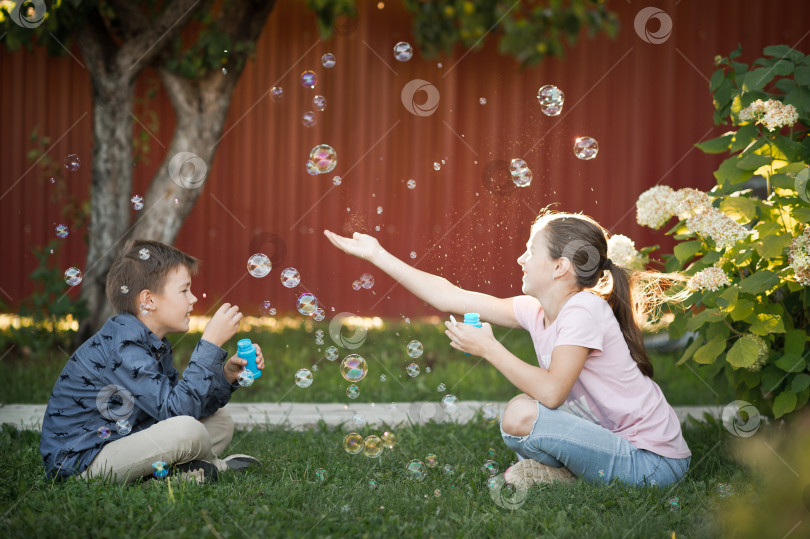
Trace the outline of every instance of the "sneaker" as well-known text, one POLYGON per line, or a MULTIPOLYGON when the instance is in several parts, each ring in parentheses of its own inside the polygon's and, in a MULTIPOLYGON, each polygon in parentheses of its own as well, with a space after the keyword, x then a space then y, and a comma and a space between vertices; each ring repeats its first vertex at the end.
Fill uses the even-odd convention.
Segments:
POLYGON ((535 484, 544 483, 550 483, 557 481, 564 483, 572 483, 577 479, 570 470, 564 467, 558 468, 546 465, 534 460, 528 459, 524 459, 507 469, 504 473, 504 478, 507 483, 511 484, 524 486, 528 488, 535 484))
POLYGON ((222 459, 226 464, 229 470, 236 471, 243 471, 251 467, 261 467, 260 462, 256 459, 250 456, 242 454, 234 454, 222 459))
POLYGON ((214 482, 218 480, 218 473, 216 467, 212 464, 203 460, 194 460, 189 462, 173 466, 172 469, 172 476, 182 481, 193 481, 199 484, 214 482))

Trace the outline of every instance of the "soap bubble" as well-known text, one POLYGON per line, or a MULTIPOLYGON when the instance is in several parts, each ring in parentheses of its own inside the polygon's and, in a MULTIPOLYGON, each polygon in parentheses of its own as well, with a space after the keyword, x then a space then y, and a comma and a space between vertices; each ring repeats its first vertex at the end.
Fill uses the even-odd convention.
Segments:
POLYGON ((418 365, 414 363, 412 363, 408 365, 406 369, 407 373, 410 377, 415 377, 419 375, 420 373, 420 369, 418 365))
POLYGON ((729 497, 732 493, 732 486, 724 483, 718 483, 715 488, 715 492, 717 496, 721 498, 725 498, 729 497))
POLYGON ((336 63, 336 59, 333 53, 325 53, 321 58, 321 62, 324 68, 333 68, 336 63))
POLYGON ((427 471, 425 467, 424 463, 418 460, 411 460, 408 464, 406 468, 407 474, 411 480, 422 481, 427 477, 427 471))
POLYGON ((166 462, 162 461, 157 461, 152 464, 154 470, 152 474, 155 478, 165 478, 168 474, 168 466, 166 462))
POLYGON ((333 346, 331 346, 326 349, 325 354, 325 358, 329 361, 334 361, 339 357, 339 353, 337 347, 333 346))
POLYGON ((67 226, 63 224, 59 224, 56 228, 56 236, 61 239, 63 239, 67 237, 69 233, 68 227, 67 226))
POLYGON ((437 162, 434 162, 433 166, 434 170, 438 171, 441 170, 441 163, 437 162))
POLYGON ((401 62, 405 62, 411 59, 413 54, 413 50, 411 45, 406 42, 398 42, 395 46, 393 50, 395 59, 401 62))
POLYGON ((484 404, 481 410, 483 418, 486 424, 491 424, 497 421, 499 416, 499 410, 497 405, 491 402, 487 402, 489 403, 484 404))
POLYGON ((385 382, 387 379, 386 375, 385 374, 381 374, 380 376, 380 380, 381 382, 385 382))
POLYGON ((324 111, 326 107, 327 101, 325 97, 320 95, 316 95, 313 99, 313 105, 317 111, 324 111))
POLYGON ((135 194, 137 195, 132 196, 131 199, 132 208, 136 211, 142 210, 144 206, 143 201, 143 197, 140 197, 142 196, 135 194))
POLYGON ((359 389, 357 385, 353 384, 352 384, 348 386, 346 390, 346 394, 349 399, 356 399, 359 395, 359 389))
POLYGON ((242 387, 247 387, 251 386, 254 382, 255 378, 253 374, 250 370, 244 369, 237 375, 238 384, 242 387))
POLYGON ((122 294, 126 294, 130 291, 129 290, 127 285, 122 285, 120 289, 120 291, 122 294))
POLYGON ((396 445, 396 436, 394 432, 385 431, 381 437, 384 447, 390 450, 396 445))
POLYGON ((371 274, 367 273, 363 273, 359 280, 362 288, 367 289, 371 289, 375 283, 374 278, 371 274))
POLYGON ((344 379, 351 382, 359 382, 366 376, 368 369, 367 364, 364 358, 358 354, 350 354, 344 358, 341 364, 341 373, 344 379))
POLYGON ((342 181, 341 177, 339 176, 334 176, 332 181, 335 186, 337 186, 341 185, 342 181))
POLYGON ((554 85, 545 85, 538 90, 537 97, 541 107, 542 112, 548 116, 555 116, 559 115, 563 107, 565 94, 554 85))
POLYGON ((259 308, 260 310, 260 314, 264 316, 266 316, 270 315, 270 312, 272 308, 272 303, 268 300, 266 300, 261 303, 259 308))
POLYGON ((317 76, 315 72, 310 70, 307 70, 301 73, 301 83, 303 87, 312 89, 316 86, 317 82, 317 76))
POLYGON ((344 439, 343 446, 345 451, 350 454, 356 454, 363 451, 364 446, 364 442, 362 436, 356 432, 352 432, 347 435, 344 439))
POLYGON ((375 458, 379 457, 382 453, 383 449, 383 445, 382 441, 378 436, 374 435, 369 435, 364 441, 364 447, 363 449, 364 455, 370 458, 375 458))
POLYGON ((440 497, 441 495, 441 491, 439 489, 435 489, 437 490, 434 490, 434 496, 436 497, 440 497))
POLYGON ((484 105, 488 104, 487 103, 487 99, 485 97, 481 97, 480 99, 479 97, 479 104, 484 105))
POLYGON ((415 359, 419 357, 423 354, 423 346, 421 342, 417 340, 413 340, 408 343, 407 348, 407 352, 410 357, 415 359))
POLYGON ((299 271, 295 268, 290 267, 283 270, 280 275, 281 284, 288 288, 293 288, 299 285, 300 281, 300 275, 299 271))
POLYGON ((495 449, 494 448, 490 448, 487 453, 490 458, 494 458, 496 453, 495 449))
POLYGON ((533 174, 523 159, 516 158, 511 160, 510 166, 509 166, 512 179, 515 185, 519 187, 524 187, 529 186, 533 178, 533 174))
POLYGON ((317 166, 312 160, 308 160, 305 165, 305 169, 308 174, 314 176, 318 174, 319 174, 317 166))
POLYGON ((139 258, 143 260, 148 260, 150 257, 150 252, 148 248, 143 248, 139 250, 139 258))
POLYGON ((315 472, 315 475, 318 482, 323 482, 326 480, 327 476, 326 470, 322 468, 318 468, 315 472))
POLYGON ((574 148, 574 152, 577 157, 582 160, 589 160, 596 157, 598 152, 598 144, 596 140, 591 137, 578 137, 575 141, 574 148))
POLYGON ((335 150, 330 146, 325 144, 321 144, 313 147, 309 155, 310 160, 315 164, 318 170, 318 173, 323 174, 331 172, 337 166, 337 155, 335 150))
POLYGON ((442 400, 442 405, 444 406, 445 412, 449 415, 453 415, 458 413, 458 401, 457 397, 451 394, 447 394, 442 400))
POLYGON ((667 505, 671 511, 675 512, 681 510, 681 506, 680 502, 679 497, 675 496, 676 497, 672 497, 667 500, 667 505))
POLYGON ((75 286, 81 283, 83 278, 81 270, 76 267, 70 267, 65 271, 64 275, 64 279, 66 283, 70 286, 75 286))
POLYGON ((131 432, 132 428, 130 424, 127 419, 121 419, 116 422, 117 433, 123 436, 128 434, 131 432))
POLYGON ((455 473, 455 469, 453 465, 449 464, 446 464, 443 468, 443 473, 446 475, 452 475, 455 473))
POLYGON ((69 171, 74 172, 80 168, 81 162, 79 156, 75 154, 69 154, 66 158, 64 162, 64 168, 69 171))
POLYGON ((315 114, 315 112, 311 111, 306 111, 302 117, 302 122, 305 127, 312 127, 317 124, 317 120, 315 114))
POLYGON ((407 188, 412 190, 415 189, 416 185, 416 184, 415 180, 411 179, 410 178, 407 182, 407 188))
POLYGON ((481 471, 489 475, 489 476, 493 476, 497 475, 499 467, 497 462, 493 460, 488 460, 481 466, 481 471))
POLYGON ((257 278, 262 278, 269 274, 272 269, 272 264, 269 258, 263 253, 255 253, 247 260, 247 269, 251 275, 257 278))
POLYGON ((498 477, 493 476, 489 476, 486 483, 489 490, 495 490, 498 486, 499 480, 498 482, 498 477))
POLYGON ((282 100, 283 99, 284 91, 282 87, 275 86, 270 89, 271 98, 273 101, 278 102, 282 100))
POLYGON ((99 428, 97 432, 99 437, 103 440, 105 440, 109 438, 111 434, 111 432, 109 428, 105 426, 103 426, 99 428))
POLYGON ((361 283, 359 280, 355 280, 352 284, 352 286, 353 290, 357 291, 361 289, 362 287, 361 283))
POLYGON ((444 383, 440 383, 437 387, 437 392, 443 392, 446 390, 446 386, 444 383))
MULTIPOLYGON (((325 319, 325 312, 323 308, 319 307, 318 307, 312 315, 312 318, 316 321, 321 321, 325 319)), ((323 342, 318 343, 323 345, 323 342)))
POLYGON ((366 424, 366 419, 363 413, 357 412, 352 417, 352 425, 357 428, 362 429, 366 424))
POLYGON ((438 465, 438 458, 435 454, 431 453, 429 453, 425 458, 425 462, 426 466, 432 468, 438 465))
POLYGON ((313 377, 312 373, 309 369, 303 368, 298 370, 295 374, 295 383, 298 387, 302 388, 306 388, 310 386, 313 381, 313 377))
POLYGON ((309 293, 303 293, 297 300, 297 309, 302 315, 309 316, 314 313, 318 306, 317 300, 313 294, 309 293))
POLYGON ((417 255, 418 254, 414 251, 411 251, 409 255, 411 259, 415 259, 417 255))
POLYGON ((376 489, 378 484, 376 480, 374 479, 370 479, 369 482, 369 488, 374 489, 376 489))

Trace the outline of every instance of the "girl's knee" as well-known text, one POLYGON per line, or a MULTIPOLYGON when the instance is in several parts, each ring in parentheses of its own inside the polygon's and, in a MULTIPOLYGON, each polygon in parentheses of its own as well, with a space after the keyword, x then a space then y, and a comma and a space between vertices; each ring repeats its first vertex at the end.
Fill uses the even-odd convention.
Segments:
POLYGON ((537 402, 527 396, 524 399, 522 394, 510 401, 505 410, 502 421, 501 426, 505 433, 514 436, 526 436, 530 434, 538 416, 537 402))

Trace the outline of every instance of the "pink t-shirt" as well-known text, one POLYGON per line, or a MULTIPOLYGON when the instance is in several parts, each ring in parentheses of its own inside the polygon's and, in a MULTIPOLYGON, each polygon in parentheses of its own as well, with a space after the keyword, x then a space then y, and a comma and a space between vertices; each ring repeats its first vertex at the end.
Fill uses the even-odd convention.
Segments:
POLYGON ((628 440, 636 447, 670 458, 684 458, 692 455, 682 435, 680 424, 674 411, 655 382, 642 374, 632 357, 613 311, 605 300, 591 292, 583 291, 571 297, 565 304, 552 324, 545 329, 543 310, 538 300, 530 296, 521 296, 513 298, 513 306, 516 317, 521 326, 530 332, 541 368, 549 369, 553 348, 562 345, 574 345, 592 349, 579 376, 561 408, 595 423, 628 440))

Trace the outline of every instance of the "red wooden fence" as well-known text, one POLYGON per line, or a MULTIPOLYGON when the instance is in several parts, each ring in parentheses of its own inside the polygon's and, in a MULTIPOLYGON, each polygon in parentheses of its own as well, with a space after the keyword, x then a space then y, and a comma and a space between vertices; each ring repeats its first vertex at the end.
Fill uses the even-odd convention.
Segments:
MULTIPOLYGON (((415 316, 432 312, 377 270, 334 249, 320 233, 325 227, 347 234, 356 230, 376 234, 386 248, 424 270, 440 273, 462 286, 502 295, 520 294, 520 272, 515 260, 523 250, 531 221, 541 207, 556 201, 559 209, 589 213, 613 232, 632 236, 638 245, 669 244, 663 235, 635 224, 634 202, 640 193, 656 184, 710 188, 720 157, 703 155, 692 144, 725 131, 713 125, 709 84, 715 54, 726 55, 741 43, 746 63, 761 55, 764 46, 783 43, 806 51, 810 6, 805 2, 683 1, 658 3, 674 22, 670 39, 657 45, 644 42, 634 31, 633 19, 644 3, 611 2, 623 25, 618 39, 583 39, 561 60, 550 60, 535 68, 521 69, 514 60, 500 56, 492 39, 478 53, 459 49, 450 59, 426 60, 417 53, 407 64, 395 61, 391 50, 397 41, 411 41, 409 17, 396 1, 381 8, 362 1, 356 25, 326 43, 318 38, 314 18, 300 1, 279 2, 237 87, 223 139, 209 171, 207 186, 175 244, 205 262, 193 288, 201 298, 198 314, 223 297, 255 315, 260 301, 268 298, 282 312, 292 311, 297 290, 282 288, 277 275, 284 266, 299 268, 303 287, 315 293, 327 310, 350 311, 364 315, 415 316), (498 193, 484 180, 486 168, 522 156, 535 174, 529 188, 498 193), (411 79, 423 79, 436 86, 441 98, 435 114, 420 118, 406 111, 399 94, 411 79), (247 256, 272 233, 284 243, 287 254, 267 278, 257 279, 246 274, 247 256), (304 166, 311 147, 329 143, 338 153, 338 167, 330 174, 309 177, 304 166), (566 104, 560 117, 543 116, 535 98, 538 87, 554 83, 566 92, 566 104), (599 141, 598 158, 581 162, 571 151, 575 136, 590 135, 599 141), (303 127, 301 118, 315 94, 326 96, 327 106, 313 127, 303 127), (377 278, 372 290, 353 291, 351 283, 367 270, 377 278), (306 68, 318 73, 315 90, 303 88, 298 79, 306 68), (285 99, 275 103, 266 92, 275 84, 285 89, 285 99), (333 69, 323 68, 319 58, 328 51, 338 58, 333 69), (334 175, 342 176, 341 186, 331 183, 334 175), (437 172, 433 162, 447 161, 437 172)), ((91 94, 87 73, 74 46, 74 57, 50 58, 40 49, 32 53, 0 51, 0 112, 3 127, 0 137, 0 226, 1 234, 0 295, 13 309, 34 287, 28 276, 37 263, 30 250, 55 238, 54 225, 64 222, 72 229, 54 263, 60 268, 85 266, 84 230, 59 214, 66 198, 51 199, 60 182, 81 201, 88 198, 91 149, 91 94), (76 172, 61 171, 53 184, 26 158, 33 129, 53 140, 48 155, 60 163, 68 153, 78 154, 85 164, 76 172)), ((151 164, 137 163, 134 192, 143 194, 173 130, 173 113, 164 93, 137 106, 137 119, 148 126, 147 110, 155 110, 161 122, 149 141, 151 164)), ((150 76, 147 72, 139 84, 138 95, 145 96, 150 76)))

